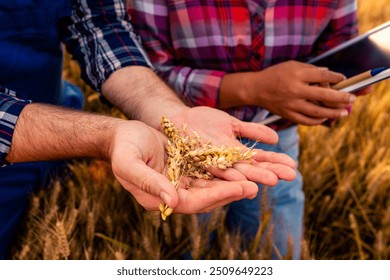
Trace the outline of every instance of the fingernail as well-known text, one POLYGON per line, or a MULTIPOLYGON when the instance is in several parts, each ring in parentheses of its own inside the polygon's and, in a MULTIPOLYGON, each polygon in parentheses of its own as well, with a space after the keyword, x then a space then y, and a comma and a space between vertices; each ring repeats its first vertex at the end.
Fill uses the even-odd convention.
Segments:
POLYGON ((353 95, 350 95, 349 103, 354 103, 356 101, 357 97, 356 96, 352 94, 353 95))
POLYGON ((161 192, 160 195, 160 197, 166 205, 170 206, 171 204, 171 196, 165 192, 161 192))
POLYGON ((343 110, 340 115, 341 117, 345 117, 349 115, 349 112, 347 110, 343 110))

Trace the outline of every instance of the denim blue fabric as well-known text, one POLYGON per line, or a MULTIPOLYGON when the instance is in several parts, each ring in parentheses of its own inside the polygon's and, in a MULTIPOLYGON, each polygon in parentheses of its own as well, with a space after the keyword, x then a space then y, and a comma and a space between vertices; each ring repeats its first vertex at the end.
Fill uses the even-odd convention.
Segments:
POLYGON ((60 19, 71 14, 71 1, 65 0, 20 0, 14 1, 4 0, 0 0, 0 65, 3 71, 0 71, 0 85, 10 89, 16 92, 18 98, 23 99, 54 104, 60 104, 61 93, 62 87, 61 83, 62 61, 63 56, 60 38, 57 27, 60 19))
MULTIPOLYGON (((66 96, 69 91, 71 96, 75 96, 76 89, 68 84, 62 82, 61 78, 63 53, 57 27, 58 21, 62 18, 71 14, 71 1, 65 0, 17 0, 13 1, 5 0, 0 0, 0 66, 5 71, 0 71, 0 85, 11 89, 17 93, 17 97, 23 99, 29 99, 35 102, 42 102, 60 105, 66 102, 78 106, 80 101, 71 100, 66 96)), ((55 168, 64 164, 57 162, 37 162, 16 164, 0 168, 0 259, 8 258, 9 247, 19 228, 20 221, 28 204, 28 197, 30 193, 39 187, 44 186, 49 175, 55 168)))
MULTIPOLYGON (((262 208, 261 201, 267 201, 266 209, 271 209, 272 212, 271 221, 273 225, 273 231, 272 240, 274 244, 273 254, 273 258, 285 257, 289 252, 289 243, 293 244, 292 259, 299 259, 301 254, 301 245, 303 228, 304 195, 302 189, 302 175, 297 170, 297 177, 293 182, 281 181, 277 186, 273 187, 264 186, 259 184, 259 191, 257 197, 252 200, 246 199, 231 203, 227 208, 226 219, 226 225, 231 232, 238 232, 242 235, 243 247, 251 246, 252 242, 255 237, 260 225, 261 210, 262 208), (263 198, 263 189, 266 189, 266 198, 263 198)), ((278 145, 256 144, 256 148, 261 149, 288 154, 297 162, 299 153, 299 140, 297 132, 297 126, 278 131, 279 139, 278 145)), ((211 216, 211 214, 200 214, 199 219, 201 224, 205 224, 211 216)), ((250 147, 254 144, 254 142, 243 138, 242 142, 250 147)))
POLYGON ((57 167, 62 164, 59 162, 36 162, 32 163, 20 163, 0 168, 0 253, 0 259, 9 259, 9 250, 15 237, 21 228, 20 222, 28 206, 30 194, 39 188, 45 185, 50 173, 57 167))
MULTIPOLYGON (((48 161, 46 162, 40 162, 20 163, 0 168, 0 255, 0 259, 5 259, 9 258, 9 250, 16 235, 21 228, 20 223, 27 208, 29 201, 29 196, 39 188, 47 186, 51 176, 55 173, 61 172, 66 167, 66 163, 61 161, 48 161)), ((81 109, 84 103, 83 99, 83 95, 80 89, 74 85, 64 81, 63 86, 63 95, 62 93, 63 103, 61 105, 77 109, 81 109)))
POLYGON ((63 81, 63 91, 61 105, 62 106, 75 109, 82 109, 84 106, 84 95, 80 88, 77 86, 67 81, 63 81))

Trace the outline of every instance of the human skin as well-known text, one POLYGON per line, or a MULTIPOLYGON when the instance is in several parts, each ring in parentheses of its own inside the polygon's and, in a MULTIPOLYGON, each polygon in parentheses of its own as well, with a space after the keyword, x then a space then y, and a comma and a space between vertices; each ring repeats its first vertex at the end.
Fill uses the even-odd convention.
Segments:
POLYGON ((142 121, 128 121, 106 116, 78 111, 45 104, 33 103, 28 105, 22 110, 16 125, 9 153, 6 160, 12 163, 30 161, 52 160, 76 158, 98 158, 108 161, 111 165, 114 174, 123 187, 130 192, 146 210, 158 210, 158 205, 162 201, 179 213, 192 213, 207 212, 236 200, 255 197, 258 191, 257 185, 253 181, 260 182, 271 186, 277 184, 279 179, 291 180, 295 178, 295 163, 286 155, 262 151, 258 151, 252 163, 239 163, 224 171, 213 169, 209 170, 224 180, 218 179, 210 181, 199 179, 190 181, 186 177, 178 192, 164 174, 166 163, 164 146, 166 139, 162 133, 144 123, 159 127, 160 118, 163 114, 170 118, 178 125, 188 123, 188 129, 196 131, 203 137, 212 140, 214 144, 240 145, 237 136, 259 139, 268 143, 277 142, 277 135, 273 130, 261 125, 242 122, 219 110, 204 107, 190 108, 184 105, 154 73, 144 66, 134 71, 134 67, 129 67, 119 73, 115 72, 103 86, 103 92, 117 93, 115 101, 125 98, 119 109, 130 112, 133 108, 134 115, 142 121), (123 76, 137 76, 129 83, 123 76), (185 188, 186 184, 190 184, 192 188, 185 188))
MULTIPOLYGON (((124 68, 112 74, 102 87, 103 95, 130 118, 137 119, 159 130, 162 116, 171 119, 177 127, 186 124, 188 131, 196 131, 202 138, 210 140, 215 145, 243 146, 237 138, 247 138, 270 144, 277 143, 278 137, 275 131, 261 124, 243 122, 222 111, 208 107, 197 107, 191 108, 185 105, 166 84, 149 69, 141 66, 133 66, 124 68)), ((257 150, 254 163, 240 163, 224 171, 213 169, 209 170, 214 174, 226 180, 249 180, 272 186, 277 184, 278 179, 291 180, 295 179, 295 162, 286 155, 257 150)))
POLYGON ((179 213, 195 213, 208 211, 239 199, 255 197, 257 190, 256 184, 248 181, 229 182, 217 180, 213 181, 199 180, 192 180, 190 189, 182 188, 177 192, 170 181, 163 174, 166 163, 164 148, 166 139, 160 132, 138 121, 127 121, 111 117, 77 111, 44 104, 34 103, 26 106, 20 114, 14 133, 11 148, 6 160, 12 163, 30 161, 53 160, 87 157, 103 159, 111 164, 114 175, 121 183, 125 189, 132 193, 139 203, 147 210, 158 210, 158 205, 162 201, 179 213))
POLYGON ((346 78, 342 74, 330 71, 328 69, 314 66, 309 64, 295 61, 287 61, 270 67, 261 71, 253 72, 246 72, 226 74, 223 78, 221 84, 219 100, 220 108, 225 108, 246 105, 253 105, 262 107, 277 115, 291 120, 299 124, 308 125, 317 125, 322 123, 328 119, 338 119, 348 115, 347 107, 351 105, 357 99, 354 94, 341 92, 333 89, 329 86, 341 81, 346 78))

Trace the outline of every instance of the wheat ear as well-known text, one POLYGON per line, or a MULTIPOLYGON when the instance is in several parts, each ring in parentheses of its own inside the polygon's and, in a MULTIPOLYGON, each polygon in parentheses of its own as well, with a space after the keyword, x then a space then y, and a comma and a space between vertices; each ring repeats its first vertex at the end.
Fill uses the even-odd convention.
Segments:
MULTIPOLYGON (((233 164, 239 161, 246 161, 251 160, 255 153, 254 149, 244 149, 240 147, 216 146, 212 145, 210 141, 206 141, 199 136, 196 132, 187 133, 185 126, 181 129, 176 128, 172 122, 167 118, 163 116, 161 124, 163 131, 168 138, 166 148, 167 156, 167 174, 169 179, 177 190, 179 188, 180 180, 183 176, 187 176, 191 178, 201 178, 210 180, 214 177, 206 170, 210 167, 215 167, 221 169, 226 169, 233 166, 233 164)), ((160 203, 159 208, 163 221, 174 211, 167 205, 160 203)))

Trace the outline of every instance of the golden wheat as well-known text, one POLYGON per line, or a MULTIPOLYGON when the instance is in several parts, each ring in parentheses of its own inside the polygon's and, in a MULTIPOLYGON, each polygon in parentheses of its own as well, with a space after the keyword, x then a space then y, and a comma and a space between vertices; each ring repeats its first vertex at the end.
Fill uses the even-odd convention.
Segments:
MULTIPOLYGON (((213 146, 210 141, 205 142, 195 131, 191 134, 187 133, 185 127, 181 129, 176 128, 172 122, 167 118, 163 116, 161 124, 163 131, 168 138, 166 149, 168 155, 167 162, 167 173, 168 177, 176 189, 179 187, 180 179, 185 176, 192 178, 200 178, 210 180, 213 178, 212 174, 206 170, 210 167, 215 167, 221 169, 226 169, 233 166, 234 163, 241 161, 248 161, 254 156, 255 152, 253 149, 244 149, 240 147, 236 147, 220 146, 222 147, 213 146)), ((174 210, 168 206, 161 203, 159 207, 162 219, 165 220, 174 210)))

